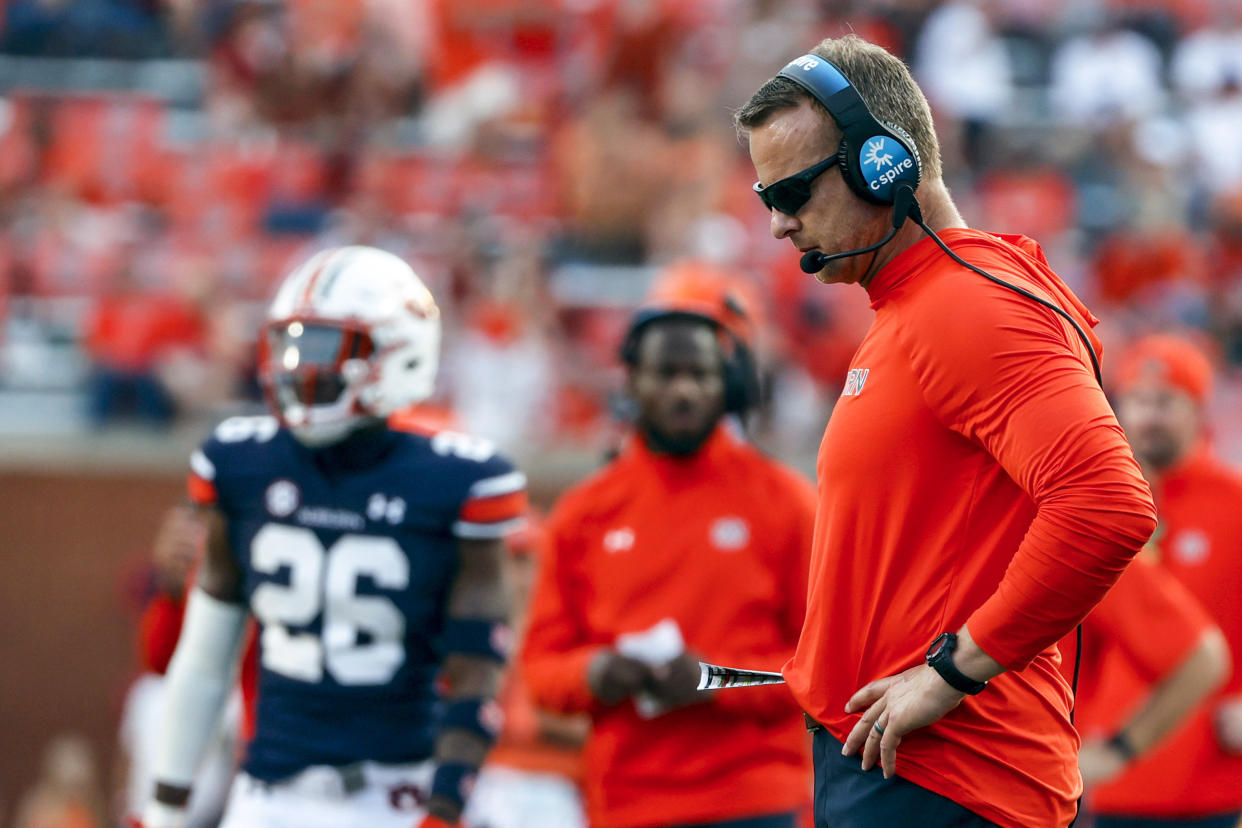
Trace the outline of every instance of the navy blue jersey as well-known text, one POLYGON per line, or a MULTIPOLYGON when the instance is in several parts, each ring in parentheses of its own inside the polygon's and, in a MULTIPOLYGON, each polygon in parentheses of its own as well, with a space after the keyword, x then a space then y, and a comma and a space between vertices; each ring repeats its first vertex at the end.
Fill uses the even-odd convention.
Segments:
POLYGON ((366 445, 375 456, 362 465, 334 462, 330 452, 311 452, 269 416, 225 420, 192 458, 191 492, 197 500, 216 504, 227 518, 228 538, 244 576, 244 595, 260 627, 256 730, 244 767, 249 774, 264 780, 282 779, 309 765, 338 765, 366 759, 392 763, 416 761, 431 756, 436 692, 433 684, 443 658, 441 635, 449 590, 456 573, 459 538, 499 538, 520 523, 525 505, 525 478, 486 442, 446 431, 432 436, 387 430, 366 445))

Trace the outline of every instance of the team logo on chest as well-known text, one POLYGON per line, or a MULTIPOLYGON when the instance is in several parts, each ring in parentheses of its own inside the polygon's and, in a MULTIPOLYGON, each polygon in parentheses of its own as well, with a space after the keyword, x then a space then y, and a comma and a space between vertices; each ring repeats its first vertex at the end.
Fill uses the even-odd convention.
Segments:
POLYGON ((1175 559, 1184 564, 1200 564, 1208 557, 1211 545, 1209 537, 1202 529, 1188 529, 1178 534, 1172 545, 1172 554, 1175 559))
POLYGON ((736 551, 742 549, 748 544, 750 536, 748 523, 742 518, 735 516, 720 517, 713 523, 710 530, 710 538, 713 545, 718 549, 724 551, 736 551))
POLYGON ((869 369, 850 369, 848 372, 846 382, 841 394, 842 397, 859 396, 862 392, 869 375, 869 369))
POLYGON ((279 479, 270 484, 265 493, 265 505, 268 512, 276 518, 285 518, 292 514, 297 509, 301 502, 301 493, 299 487, 292 481, 285 479, 279 479))
POLYGON ((603 538, 603 547, 610 554, 615 554, 631 550, 635 543, 635 534, 633 529, 628 526, 607 531, 603 538))

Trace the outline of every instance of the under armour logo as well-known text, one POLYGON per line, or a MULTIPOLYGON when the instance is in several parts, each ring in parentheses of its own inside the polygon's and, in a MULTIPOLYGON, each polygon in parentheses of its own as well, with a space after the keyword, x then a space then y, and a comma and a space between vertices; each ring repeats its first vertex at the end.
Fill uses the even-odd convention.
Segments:
POLYGON ((398 497, 388 498, 383 494, 377 493, 371 496, 367 504, 367 515, 370 520, 377 522, 385 521, 394 525, 401 523, 404 519, 406 510, 406 503, 403 498, 398 497))

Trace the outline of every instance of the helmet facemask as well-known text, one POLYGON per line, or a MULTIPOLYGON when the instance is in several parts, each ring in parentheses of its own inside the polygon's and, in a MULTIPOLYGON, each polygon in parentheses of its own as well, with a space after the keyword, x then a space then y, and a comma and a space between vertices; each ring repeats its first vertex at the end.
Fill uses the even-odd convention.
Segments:
POLYGON ((366 328, 341 321, 293 318, 268 322, 261 334, 260 375, 270 408, 301 442, 309 446, 322 446, 337 442, 359 427, 375 419, 362 405, 363 391, 373 371, 371 360, 377 348, 366 328))

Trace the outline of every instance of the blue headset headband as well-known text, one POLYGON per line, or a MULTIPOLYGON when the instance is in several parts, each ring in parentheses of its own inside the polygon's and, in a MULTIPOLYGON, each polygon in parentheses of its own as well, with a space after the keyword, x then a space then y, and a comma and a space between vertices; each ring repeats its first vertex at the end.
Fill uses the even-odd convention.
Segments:
POLYGON ((892 205, 897 183, 904 182, 917 189, 921 174, 921 164, 915 144, 908 134, 895 125, 881 123, 872 114, 858 92, 840 70, 829 61, 816 55, 808 54, 800 57, 786 65, 777 75, 796 83, 824 106, 844 135, 838 151, 842 176, 853 192, 863 199, 875 204, 892 205))

